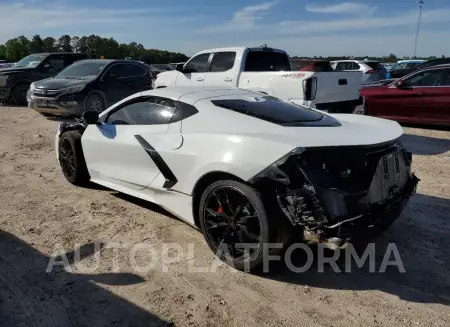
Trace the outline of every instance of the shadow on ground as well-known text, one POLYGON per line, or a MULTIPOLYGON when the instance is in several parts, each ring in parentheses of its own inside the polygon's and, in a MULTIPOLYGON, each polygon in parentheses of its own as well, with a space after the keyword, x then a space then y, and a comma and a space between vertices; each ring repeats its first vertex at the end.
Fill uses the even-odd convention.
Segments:
MULTIPOLYGON (((419 194, 413 197, 402 215, 385 234, 375 240, 374 273, 370 270, 369 259, 360 269, 354 260, 345 260, 345 250, 341 251, 337 264, 341 272, 335 272, 329 264, 320 265, 318 258, 318 249, 314 249, 314 261, 306 272, 293 272, 284 264, 277 266, 268 273, 261 274, 261 277, 281 281, 287 283, 326 289, 357 291, 376 290, 396 296, 407 301, 422 303, 438 303, 446 305, 450 305, 450 240, 448 236, 450 232, 448 213, 450 209, 450 200, 419 194), (385 272, 381 274, 380 269, 389 243, 394 243, 399 252, 401 260, 406 272, 400 272, 397 266, 387 266, 385 272), (346 269, 346 263, 350 263, 349 268, 346 269), (320 272, 319 266, 325 268, 320 272)), ((290 256, 293 264, 298 267, 304 267, 307 262, 307 256, 304 250, 299 249, 290 256)), ((359 249, 359 256, 363 254, 365 247, 359 249)), ((331 257, 333 252, 325 252, 327 257, 331 257)), ((394 260, 395 256, 390 252, 390 259, 394 260)))
MULTIPOLYGON (((142 278, 136 275, 128 273, 111 273, 92 275, 70 273, 57 266, 51 273, 45 273, 50 258, 8 232, 0 231, 0 326, 10 327, 23 326, 38 326, 65 327, 76 326, 109 327, 116 326, 120 327, 155 326, 174 326, 169 322, 165 321, 99 286, 94 283, 109 285, 130 285, 145 282, 142 278)), ((86 244, 80 248, 81 258, 85 258, 95 253, 94 244, 86 244)), ((74 253, 66 253, 70 262, 74 259, 74 253)))
POLYGON ((433 137, 424 136, 408 134, 404 134, 401 138, 401 140, 406 149, 414 154, 419 155, 436 155, 444 153, 450 151, 450 139, 444 139, 433 137))

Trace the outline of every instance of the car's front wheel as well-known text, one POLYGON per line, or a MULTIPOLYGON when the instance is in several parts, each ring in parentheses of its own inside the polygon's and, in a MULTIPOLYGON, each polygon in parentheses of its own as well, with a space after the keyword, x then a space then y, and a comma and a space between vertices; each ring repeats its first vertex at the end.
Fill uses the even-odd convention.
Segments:
POLYGON ((67 131, 60 136, 59 143, 59 161, 65 178, 72 184, 79 186, 87 185, 90 179, 82 149, 81 142, 81 133, 78 131, 67 131))
POLYGON ((211 184, 204 192, 201 198, 199 207, 200 227, 211 250, 222 260, 228 263, 237 269, 249 271, 260 267, 262 263, 265 252, 262 247, 269 242, 269 220, 260 194, 255 189, 241 182, 230 180, 222 180, 211 184))
POLYGON ((99 112, 100 113, 105 110, 105 106, 103 98, 100 95, 96 94, 92 94, 86 99, 85 104, 85 109, 86 111, 90 110, 94 110, 99 112))

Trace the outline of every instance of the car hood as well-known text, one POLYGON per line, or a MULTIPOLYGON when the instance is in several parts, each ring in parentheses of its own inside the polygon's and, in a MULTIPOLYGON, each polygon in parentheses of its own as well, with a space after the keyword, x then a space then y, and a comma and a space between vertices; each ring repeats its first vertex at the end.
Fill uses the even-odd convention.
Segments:
POLYGON ((10 75, 20 73, 27 71, 33 70, 36 68, 29 67, 19 68, 15 68, 9 67, 11 68, 4 68, 0 69, 0 75, 10 75))
POLYGON ((50 78, 42 80, 39 81, 34 83, 35 88, 40 89, 38 88, 49 89, 54 89, 56 90, 68 87, 78 86, 79 85, 83 85, 89 82, 91 80, 84 80, 67 78, 63 78, 53 77, 55 78, 50 78))

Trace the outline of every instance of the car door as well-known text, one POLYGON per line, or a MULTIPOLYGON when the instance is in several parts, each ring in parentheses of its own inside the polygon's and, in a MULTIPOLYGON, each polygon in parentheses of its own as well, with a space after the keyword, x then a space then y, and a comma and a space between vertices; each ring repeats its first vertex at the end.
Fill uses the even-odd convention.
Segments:
POLYGON ((204 86, 226 86, 231 87, 236 84, 236 77, 237 70, 233 69, 235 65, 236 53, 235 51, 226 51, 222 52, 214 52, 211 60, 210 71, 206 75, 204 81, 204 86))
POLYGON ((428 89, 431 94, 431 99, 432 103, 430 108, 424 113, 424 118, 428 123, 435 124, 450 126, 450 68, 443 69, 443 70, 435 87, 428 89))
POLYGON ((194 57, 187 62, 184 67, 183 72, 179 72, 176 79, 176 86, 203 86, 206 73, 209 69, 211 53, 203 53, 194 57))
POLYGON ((161 172, 161 162, 157 159, 158 154, 155 149, 165 136, 168 130, 170 120, 176 108, 176 104, 173 100, 154 97, 139 96, 113 109, 101 116, 99 124, 87 126, 82 138, 82 147, 91 178, 100 184, 107 186, 110 184, 124 187, 130 189, 142 189, 148 186, 161 172))
POLYGON ((100 86, 102 90, 106 97, 107 107, 108 107, 116 103, 130 95, 130 90, 128 86, 127 74, 126 69, 124 64, 120 63, 114 63, 107 68, 100 79, 100 86))
POLYGON ((443 69, 431 69, 418 72, 400 80, 403 86, 398 86, 394 84, 386 88, 385 92, 380 93, 375 99, 376 105, 370 110, 380 116, 397 120, 404 121, 418 122, 425 117, 426 110, 429 110, 432 105, 432 99, 431 92, 443 69))

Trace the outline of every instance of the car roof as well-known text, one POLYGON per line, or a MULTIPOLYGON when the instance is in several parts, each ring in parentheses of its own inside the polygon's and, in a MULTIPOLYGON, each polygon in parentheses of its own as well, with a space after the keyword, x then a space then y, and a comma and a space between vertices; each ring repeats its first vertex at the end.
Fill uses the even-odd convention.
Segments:
POLYGON ((115 63, 137 63, 142 65, 146 65, 146 64, 139 61, 131 60, 127 60, 109 59, 84 59, 82 60, 77 61, 74 63, 82 63, 80 62, 87 63, 102 63, 106 64, 115 63))
POLYGON ((142 96, 158 96, 168 98, 174 100, 179 100, 192 105, 198 101, 204 99, 217 97, 228 96, 232 97, 234 96, 249 95, 253 94, 261 96, 261 94, 250 90, 246 90, 228 87, 171 87, 167 88, 161 88, 142 92, 142 96))

